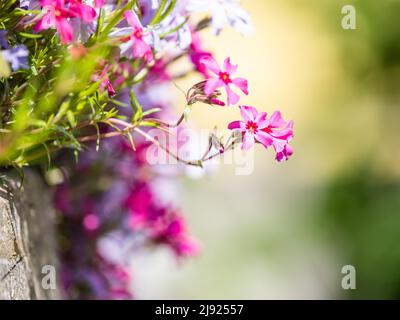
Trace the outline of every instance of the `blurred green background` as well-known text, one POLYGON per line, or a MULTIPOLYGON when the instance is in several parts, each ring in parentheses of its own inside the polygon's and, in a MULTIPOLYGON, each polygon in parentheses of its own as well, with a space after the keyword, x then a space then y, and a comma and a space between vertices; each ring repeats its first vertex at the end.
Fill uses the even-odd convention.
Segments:
MULTIPOLYGON (((345 0, 248 0, 241 3, 251 14, 257 32, 246 39, 226 28, 218 39, 205 32, 206 45, 214 51, 218 61, 230 55, 233 62, 239 64, 239 75, 249 78, 251 94, 240 101, 270 113, 278 107, 286 119, 295 119, 294 157, 285 163, 275 163, 272 153, 257 145, 254 172, 247 176, 237 176, 233 166, 221 165, 216 173, 198 180, 185 180, 179 191, 179 197, 193 233, 202 242, 203 250, 199 257, 179 264, 167 251, 160 250, 139 254, 133 261, 134 275, 133 288, 139 298, 184 298, 257 299, 400 298, 400 53, 400 0, 345 0), (344 30, 341 25, 343 5, 355 5, 357 16, 357 30, 344 30), (356 268, 356 290, 342 290, 342 266, 351 264, 356 268)), ((214 119, 221 129, 230 121, 238 119, 239 113, 237 109, 198 107, 193 111, 192 119, 196 119, 198 128, 213 127, 209 119, 214 119)), ((191 79, 180 85, 190 87, 191 79)))

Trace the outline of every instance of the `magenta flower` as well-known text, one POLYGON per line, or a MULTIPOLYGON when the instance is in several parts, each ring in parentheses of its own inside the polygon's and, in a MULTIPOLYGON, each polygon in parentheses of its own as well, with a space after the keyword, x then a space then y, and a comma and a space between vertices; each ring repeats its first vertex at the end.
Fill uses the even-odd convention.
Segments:
POLYGON ((131 10, 124 12, 125 18, 132 29, 131 34, 126 40, 128 41, 131 40, 131 42, 128 47, 122 45, 123 54, 128 48, 132 46, 133 57, 144 57, 147 63, 151 62, 153 59, 152 49, 148 43, 150 34, 145 31, 138 18, 136 14, 131 10))
POLYGON ((109 69, 109 65, 106 65, 102 70, 100 74, 101 75, 95 75, 92 77, 93 81, 101 81, 100 84, 100 88, 102 91, 107 90, 108 94, 110 98, 114 96, 115 96, 116 93, 110 81, 108 74, 109 69))
POLYGON ((190 59, 193 64, 198 72, 202 74, 205 78, 209 78, 209 73, 207 68, 202 62, 201 64, 201 60, 207 57, 212 57, 211 53, 203 49, 201 40, 200 36, 198 32, 192 31, 192 32, 191 36, 192 40, 190 47, 189 54, 190 59))
POLYGON ((230 58, 226 58, 224 62, 223 69, 221 69, 215 60, 211 56, 207 56, 202 58, 201 62, 208 69, 218 77, 208 78, 205 88, 205 93, 209 95, 213 94, 218 87, 224 87, 227 93, 227 101, 228 105, 237 104, 240 98, 239 95, 232 91, 231 85, 238 87, 244 94, 248 95, 248 83, 246 79, 242 78, 232 78, 232 75, 237 71, 237 65, 232 65, 230 62, 230 58))
POLYGON ((40 0, 40 4, 45 11, 44 16, 38 21, 34 27, 36 32, 53 27, 55 27, 60 36, 61 42, 65 44, 73 41, 73 29, 70 22, 70 18, 78 18, 87 23, 92 22, 96 16, 95 10, 91 7, 83 3, 82 0, 40 0))
POLYGON ((94 4, 96 8, 102 8, 100 7, 104 6, 105 0, 94 0, 94 4))
POLYGON ((99 218, 94 214, 89 214, 84 217, 83 222, 82 222, 85 229, 90 232, 93 231, 97 230, 99 228, 100 224, 99 218))
POLYGON ((102 82, 100 86, 101 89, 104 90, 104 88, 107 88, 108 95, 110 98, 114 96, 115 96, 116 93, 111 83, 108 78, 105 78, 102 82))
POLYGON ((170 245, 178 257, 187 256, 192 256, 198 254, 200 250, 199 244, 194 240, 188 236, 187 230, 186 223, 182 216, 173 212, 172 214, 157 221, 153 228, 153 235, 156 241, 170 245))
POLYGON ((88 23, 89 23, 93 22, 96 16, 96 11, 92 7, 87 5, 83 3, 83 0, 68 0, 70 5, 69 6, 70 11, 74 14, 75 17, 80 18, 83 22, 88 23))
POLYGON ((239 129, 243 134, 242 149, 247 150, 253 146, 255 142, 261 143, 264 147, 268 148, 271 144, 274 148, 276 153, 276 160, 279 161, 287 160, 293 153, 293 149, 288 143, 293 137, 293 120, 287 123, 282 117, 280 111, 275 111, 269 119, 267 117, 267 113, 263 112, 258 113, 254 107, 248 106, 241 106, 240 111, 244 121, 237 121, 231 122, 227 127, 232 130, 239 129))

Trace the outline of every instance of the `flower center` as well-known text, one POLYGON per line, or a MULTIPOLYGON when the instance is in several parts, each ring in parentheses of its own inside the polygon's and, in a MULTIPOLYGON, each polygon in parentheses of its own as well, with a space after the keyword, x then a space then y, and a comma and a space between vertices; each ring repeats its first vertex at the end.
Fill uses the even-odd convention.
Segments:
POLYGON ((268 126, 268 127, 262 129, 262 131, 263 131, 270 134, 271 133, 273 132, 271 127, 268 126))
POLYGON ((143 35, 142 31, 140 29, 136 29, 133 34, 133 36, 137 39, 142 39, 143 35))
POLYGON ((219 76, 222 81, 227 84, 231 82, 231 80, 228 73, 224 72, 220 72, 219 76))
POLYGON ((255 122, 251 121, 248 121, 246 125, 246 130, 250 132, 255 134, 256 132, 257 134, 258 126, 255 122))

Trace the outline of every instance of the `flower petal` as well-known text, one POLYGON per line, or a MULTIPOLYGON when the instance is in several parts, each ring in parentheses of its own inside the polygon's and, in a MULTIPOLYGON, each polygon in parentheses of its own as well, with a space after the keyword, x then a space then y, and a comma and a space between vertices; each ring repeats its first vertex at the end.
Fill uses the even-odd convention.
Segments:
POLYGON ((93 21, 95 19, 96 15, 96 11, 91 7, 85 4, 77 2, 72 2, 69 8, 70 12, 71 12, 78 17, 79 17, 85 22, 89 23, 93 21))
POLYGON ((54 20, 51 11, 48 11, 34 26, 33 30, 37 32, 49 28, 55 25, 54 20))
POLYGON ((293 153, 293 148, 288 144, 287 144, 284 149, 283 151, 276 153, 276 157, 275 159, 279 162, 288 160, 289 158, 293 153))
POLYGON ((273 146, 275 150, 277 153, 283 151, 286 145, 287 145, 287 141, 285 140, 275 138, 274 140, 273 138, 273 146))
POLYGON ((225 88, 227 93, 227 104, 229 105, 227 106, 236 104, 240 100, 240 96, 231 90, 230 86, 225 84, 225 88))
POLYGON ((144 57, 149 63, 149 57, 151 62, 152 58, 152 54, 151 47, 145 42, 143 40, 133 39, 133 48, 134 56, 139 58, 140 57, 144 57))
POLYGON ((253 146, 255 142, 254 137, 254 135, 248 132, 245 132, 243 136, 242 149, 244 150, 248 150, 253 146))
POLYGON ((230 63, 230 59, 229 57, 224 60, 224 62, 223 67, 224 71, 230 75, 234 74, 236 71, 238 66, 230 63))
POLYGON ((240 106, 240 112, 242 116, 245 121, 254 121, 257 116, 258 112, 257 111, 254 107, 250 106, 240 106))
POLYGON ((259 112, 255 118, 255 122, 256 122, 259 129, 261 129, 267 127, 269 125, 269 121, 267 118, 266 120, 267 114, 266 112, 259 112))
POLYGON ((221 71, 219 66, 215 59, 210 56, 204 56, 200 61, 200 63, 204 65, 206 68, 210 70, 217 75, 219 75, 220 71, 221 71))
POLYGON ((209 79, 208 79, 205 85, 204 92, 208 95, 212 95, 218 87, 224 86, 220 79, 215 78, 211 78, 209 79))
POLYGON ((65 19, 56 19, 56 26, 58 33, 59 31, 61 42, 64 43, 68 43, 72 42, 73 38, 73 29, 70 23, 65 19))
POLYGON ((255 135, 256 140, 262 144, 265 148, 267 148, 272 145, 273 141, 273 139, 268 133, 261 131, 257 131, 257 132, 255 135))
POLYGON ((248 81, 246 79, 242 78, 234 78, 236 79, 232 79, 232 83, 240 89, 243 93, 247 95, 249 94, 248 89, 248 81))
POLYGON ((228 124, 228 129, 232 130, 236 129, 240 129, 241 127, 241 121, 234 121, 228 124))
POLYGON ((124 15, 127 21, 133 28, 137 28, 141 30, 143 29, 143 28, 137 16, 134 12, 133 10, 129 10, 124 12, 124 15))
POLYGON ((280 111, 276 111, 271 115, 270 119, 271 127, 276 128, 282 127, 286 125, 286 121, 282 118, 280 111))

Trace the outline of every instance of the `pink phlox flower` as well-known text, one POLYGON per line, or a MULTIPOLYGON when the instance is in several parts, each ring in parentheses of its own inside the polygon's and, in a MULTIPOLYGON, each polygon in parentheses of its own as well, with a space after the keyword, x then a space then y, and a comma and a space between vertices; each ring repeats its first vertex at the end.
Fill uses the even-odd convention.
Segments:
POLYGON ((125 206, 128 208, 130 215, 130 219, 129 223, 132 229, 142 229, 151 226, 158 218, 164 214, 163 208, 159 208, 155 206, 153 193, 149 186, 145 183, 140 183, 132 189, 129 194, 125 202, 125 206))
POLYGON ((282 117, 280 111, 275 111, 271 116, 269 120, 269 125, 261 130, 266 133, 272 141, 272 144, 275 150, 276 154, 276 160, 280 162, 288 159, 293 153, 293 148, 289 145, 289 141, 291 141, 294 136, 293 131, 293 121, 286 122, 282 117))
POLYGON ((42 18, 38 21, 34 27, 34 30, 38 32, 39 31, 53 27, 57 29, 62 43, 68 43, 72 42, 73 36, 73 30, 71 25, 68 20, 68 19, 73 17, 73 15, 68 9, 65 4, 65 0, 41 0, 40 4, 46 12, 42 18))
POLYGON ((83 22, 88 23, 89 23, 93 22, 96 17, 96 11, 91 6, 87 5, 81 0, 69 0, 69 9, 75 17, 80 18, 83 22))
POLYGON ((255 142, 261 143, 265 147, 267 148, 272 145, 276 153, 276 160, 279 161, 287 160, 293 153, 293 148, 289 145, 289 141, 293 138, 293 121, 286 122, 282 117, 280 111, 275 111, 268 120, 266 112, 258 112, 254 107, 248 106, 241 106, 240 111, 244 121, 237 121, 231 122, 228 126, 229 129, 234 130, 240 130, 243 134, 242 149, 247 150, 251 148, 255 142))
POLYGON ((188 236, 187 228, 186 223, 183 217, 177 213, 173 212, 167 215, 156 224, 153 229, 153 235, 156 241, 164 243, 170 246, 178 257, 191 256, 195 255, 199 252, 200 248, 199 244, 194 240, 188 236))
POLYGON ((96 14, 95 10, 91 7, 83 3, 82 0, 40 0, 40 4, 45 12, 42 18, 38 21, 34 27, 35 32, 55 27, 60 36, 61 42, 65 44, 73 42, 73 29, 70 20, 73 18, 77 18, 87 23, 94 21, 96 14))
POLYGON ((148 184, 144 183, 139 183, 130 193, 124 205, 128 208, 130 215, 130 227, 135 230, 139 230, 143 231, 148 235, 149 239, 157 243, 162 243, 168 245, 178 257, 191 256, 199 252, 199 247, 198 243, 189 237, 185 221, 183 217, 167 206, 161 206, 156 203, 153 192, 148 184))
POLYGON ((154 82, 152 81, 158 81, 163 82, 171 80, 171 76, 168 72, 167 69, 167 65, 165 61, 161 59, 159 59, 155 61, 154 65, 150 68, 147 80, 149 84, 154 82))
MULTIPOLYGON (((153 55, 151 47, 149 44, 151 36, 149 32, 145 31, 136 14, 132 10, 124 11, 124 16, 131 28, 131 33, 128 38, 123 39, 125 43, 121 45, 121 50, 123 54, 127 53, 127 50, 131 50, 133 57, 138 58, 143 57, 147 63, 151 62, 153 59, 153 55)), ((128 52, 128 58, 130 55, 128 52)))
POLYGON ((212 57, 212 53, 209 52, 204 50, 202 46, 201 39, 198 33, 193 31, 192 32, 192 41, 190 46, 189 55, 191 61, 195 67, 198 72, 202 74, 205 78, 209 78, 211 76, 210 75, 207 68, 205 64, 201 63, 202 58, 212 57))
POLYGON ((209 95, 213 94, 217 88, 223 87, 226 91, 227 95, 227 104, 232 105, 238 103, 240 97, 231 88, 232 85, 240 89, 244 94, 248 95, 248 81, 243 78, 232 78, 232 76, 237 70, 237 65, 232 65, 230 62, 230 58, 226 58, 223 65, 222 70, 217 63, 213 58, 209 56, 201 59, 201 63, 205 65, 206 68, 216 75, 216 77, 212 77, 208 79, 205 88, 205 93, 209 95))

